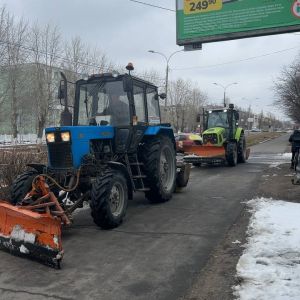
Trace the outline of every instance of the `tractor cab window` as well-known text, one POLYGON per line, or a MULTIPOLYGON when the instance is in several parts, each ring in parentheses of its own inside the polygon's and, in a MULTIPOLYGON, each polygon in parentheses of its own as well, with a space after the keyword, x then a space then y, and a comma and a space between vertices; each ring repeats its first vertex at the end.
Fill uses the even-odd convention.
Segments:
POLYGON ((134 99, 135 111, 137 117, 137 121, 140 122, 145 123, 146 121, 145 113, 144 94, 144 90, 142 87, 138 86, 135 85, 133 91, 134 95, 134 99))
POLYGON ((122 81, 97 81, 99 82, 88 83, 80 85, 80 91, 78 125, 103 125, 122 126, 126 126, 130 124, 129 103, 127 95, 124 91, 122 81))
POLYGON ((227 115, 227 111, 225 110, 223 111, 215 111, 209 112, 208 117, 207 124, 207 128, 221 127, 225 128, 229 128, 228 120, 227 115))
POLYGON ((146 93, 147 101, 148 117, 148 121, 150 125, 153 125, 160 124, 160 116, 159 101, 157 97, 157 93, 155 89, 151 88, 147 88, 146 93))

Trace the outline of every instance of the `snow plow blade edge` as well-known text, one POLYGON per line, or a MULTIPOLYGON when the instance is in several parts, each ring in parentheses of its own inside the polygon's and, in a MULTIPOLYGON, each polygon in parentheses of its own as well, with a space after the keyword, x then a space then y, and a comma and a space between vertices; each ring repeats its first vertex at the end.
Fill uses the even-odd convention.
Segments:
POLYGON ((5 250, 15 255, 29 258, 43 263, 49 266, 59 268, 63 253, 61 241, 61 224, 60 220, 55 218, 49 214, 35 212, 16 206, 0 200, 0 249, 5 250))

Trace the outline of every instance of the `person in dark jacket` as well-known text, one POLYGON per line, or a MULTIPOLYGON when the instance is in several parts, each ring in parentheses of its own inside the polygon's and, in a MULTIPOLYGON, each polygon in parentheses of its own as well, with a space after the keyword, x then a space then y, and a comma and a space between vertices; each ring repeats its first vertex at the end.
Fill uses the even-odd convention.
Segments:
POLYGON ((294 167, 294 161, 295 155, 297 151, 300 147, 300 130, 296 129, 297 130, 294 130, 293 134, 289 137, 289 141, 291 144, 292 159, 291 160, 291 167, 289 168, 293 169, 294 167))

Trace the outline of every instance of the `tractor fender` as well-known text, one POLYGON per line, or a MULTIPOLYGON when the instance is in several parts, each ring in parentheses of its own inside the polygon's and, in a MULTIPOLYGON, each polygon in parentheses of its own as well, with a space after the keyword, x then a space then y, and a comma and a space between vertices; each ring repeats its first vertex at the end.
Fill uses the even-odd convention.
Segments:
POLYGON ((147 130, 145 132, 145 137, 162 136, 166 136, 170 139, 174 146, 174 149, 176 149, 176 145, 175 140, 174 133, 172 128, 168 126, 149 126, 147 130))
POLYGON ((44 173, 45 168, 46 170, 46 165, 42 164, 32 163, 25 165, 34 169, 40 174, 44 173))
POLYGON ((124 175, 127 181, 128 191, 128 199, 133 199, 133 187, 131 179, 127 169, 126 166, 121 163, 112 161, 109 161, 108 164, 111 168, 120 171, 124 175))
POLYGON ((235 140, 238 141, 240 140, 242 134, 244 134, 244 130, 240 127, 238 127, 235 134, 235 140))

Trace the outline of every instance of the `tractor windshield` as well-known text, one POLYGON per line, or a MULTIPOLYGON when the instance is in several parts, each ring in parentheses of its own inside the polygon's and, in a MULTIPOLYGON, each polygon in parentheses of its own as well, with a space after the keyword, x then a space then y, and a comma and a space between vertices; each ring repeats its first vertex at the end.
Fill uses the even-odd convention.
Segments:
POLYGON ((227 111, 226 110, 224 111, 210 111, 208 114, 207 126, 208 130, 209 128, 220 127, 227 128, 229 127, 227 115, 227 111))
POLYGON ((99 80, 89 83, 84 83, 79 85, 79 104, 78 125, 102 125, 125 126, 130 124, 129 105, 127 94, 124 90, 122 81, 107 81, 99 80))

